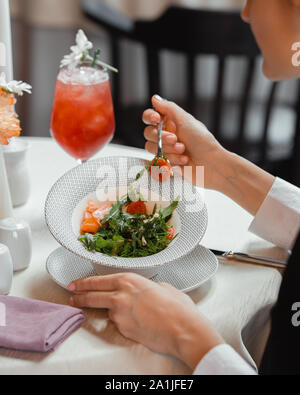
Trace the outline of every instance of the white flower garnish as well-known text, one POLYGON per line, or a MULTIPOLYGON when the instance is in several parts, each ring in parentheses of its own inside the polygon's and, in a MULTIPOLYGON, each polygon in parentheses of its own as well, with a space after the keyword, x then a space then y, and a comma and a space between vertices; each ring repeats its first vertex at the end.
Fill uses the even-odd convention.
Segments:
POLYGON ((91 62, 93 68, 96 65, 102 66, 104 69, 108 69, 112 71, 117 73, 118 71, 117 69, 99 60, 98 57, 100 53, 100 50, 94 52, 94 57, 92 57, 89 52, 93 48, 93 44, 89 41, 86 35, 81 28, 76 35, 76 45, 71 47, 71 53, 67 55, 62 59, 60 67, 68 67, 72 66, 75 67, 82 62, 91 62))
POLYGON ((80 29, 77 34, 76 37, 76 45, 71 47, 71 53, 65 56, 61 62, 61 67, 72 65, 76 65, 80 63, 80 61, 89 55, 89 50, 93 48, 93 44, 90 42, 82 29, 80 29))
POLYGON ((71 47, 71 51, 77 53, 75 52, 79 52, 83 53, 84 51, 88 51, 93 48, 93 44, 90 42, 82 29, 80 29, 77 34, 76 37, 76 46, 71 47))
POLYGON ((32 87, 28 84, 21 81, 16 81, 14 80, 7 83, 6 80, 5 73, 0 74, 0 87, 9 93, 16 94, 20 96, 22 96, 24 91, 30 94, 31 94, 32 87))

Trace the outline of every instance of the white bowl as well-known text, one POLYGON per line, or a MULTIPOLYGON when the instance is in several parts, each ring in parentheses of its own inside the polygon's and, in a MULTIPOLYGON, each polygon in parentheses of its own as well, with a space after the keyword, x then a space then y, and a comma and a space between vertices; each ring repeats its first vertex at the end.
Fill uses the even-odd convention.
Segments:
POLYGON ((173 224, 178 236, 166 249, 157 254, 140 258, 128 258, 112 257, 101 253, 87 251, 78 240, 82 214, 88 200, 103 201, 105 196, 110 200, 117 200, 111 198, 112 191, 117 191, 121 194, 133 182, 137 172, 146 166, 148 162, 135 158, 106 157, 88 162, 69 171, 55 183, 48 195, 45 207, 45 218, 50 231, 54 237, 61 245, 74 254, 91 262, 99 275, 121 272, 134 272, 149 278, 158 273, 161 266, 176 260, 192 251, 200 242, 203 237, 207 227, 207 211, 202 197, 198 190, 183 180, 177 175, 171 178, 170 183, 160 183, 153 180, 147 173, 138 181, 142 191, 150 191, 152 203, 153 197, 159 200, 158 205, 166 205, 178 196, 178 192, 183 191, 178 207, 172 218, 173 224), (104 185, 108 186, 107 193, 104 193, 104 185))

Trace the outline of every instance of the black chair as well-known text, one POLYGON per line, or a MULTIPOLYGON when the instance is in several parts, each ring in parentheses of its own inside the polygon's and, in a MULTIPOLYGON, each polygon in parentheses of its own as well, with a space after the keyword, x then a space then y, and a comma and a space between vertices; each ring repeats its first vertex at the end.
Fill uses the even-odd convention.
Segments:
MULTIPOLYGON (((222 144, 232 151, 245 156, 267 169, 287 178, 295 182, 296 173, 291 171, 292 163, 296 164, 296 157, 299 152, 300 100, 296 107, 298 117, 295 136, 295 146, 291 150, 291 154, 286 167, 279 166, 278 170, 274 163, 268 159, 268 134, 278 83, 272 83, 265 102, 263 129, 259 141, 254 143, 248 142, 246 134, 246 123, 254 78, 256 60, 260 53, 253 36, 248 25, 241 20, 239 12, 235 11, 222 11, 196 10, 179 7, 171 7, 161 17, 154 21, 132 21, 122 14, 107 6, 93 0, 83 0, 82 9, 85 15, 107 31, 111 40, 112 58, 113 65, 120 66, 120 44, 123 39, 127 39, 141 43, 145 47, 148 70, 148 94, 149 98, 156 93, 161 93, 161 79, 160 54, 162 50, 168 50, 184 54, 186 59, 186 75, 187 97, 184 103, 179 103, 187 110, 204 121, 222 144), (224 97, 224 88, 227 60, 229 56, 245 58, 247 69, 240 99, 236 103, 239 113, 238 131, 234 139, 229 139, 224 135, 222 120, 226 103, 224 97), (198 100, 196 92, 196 60, 199 55, 213 55, 217 58, 218 66, 216 93, 213 102, 210 106, 210 120, 206 120, 203 111, 204 105, 198 100), (280 174, 281 169, 286 169, 286 174, 280 174)), ((121 102, 121 74, 114 77, 114 96, 118 126, 118 135, 126 144, 143 147, 144 143, 142 135, 141 113, 150 103, 144 103, 140 106, 124 107, 121 102), (136 135, 131 131, 137 130, 136 135)))

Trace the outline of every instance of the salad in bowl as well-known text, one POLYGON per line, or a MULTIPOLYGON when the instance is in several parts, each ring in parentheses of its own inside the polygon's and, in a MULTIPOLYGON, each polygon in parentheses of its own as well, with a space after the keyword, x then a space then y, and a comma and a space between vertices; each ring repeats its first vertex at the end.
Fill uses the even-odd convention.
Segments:
POLYGON ((132 187, 127 194, 115 203, 105 203, 99 204, 92 200, 89 200, 84 212, 81 225, 81 235, 78 239, 88 251, 99 252, 111 256, 126 258, 136 258, 150 256, 165 250, 176 237, 174 226, 170 222, 179 202, 179 197, 166 207, 160 207, 156 204, 152 207, 151 203, 146 202, 141 194, 137 194, 132 187))

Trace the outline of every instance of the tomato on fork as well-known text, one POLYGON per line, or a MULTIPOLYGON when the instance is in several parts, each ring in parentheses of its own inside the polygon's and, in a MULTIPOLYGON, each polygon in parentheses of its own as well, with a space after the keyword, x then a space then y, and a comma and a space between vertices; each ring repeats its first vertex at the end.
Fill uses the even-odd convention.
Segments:
POLYGON ((172 175, 172 167, 170 163, 166 158, 160 157, 159 158, 155 158, 151 163, 149 167, 149 171, 151 176, 156 180, 162 182, 169 180, 172 175))

